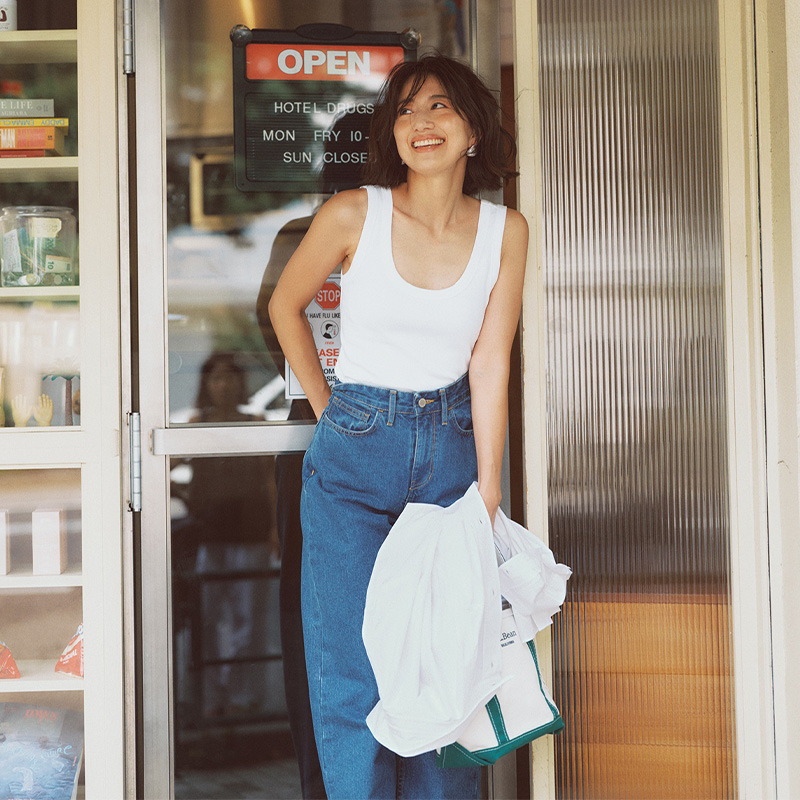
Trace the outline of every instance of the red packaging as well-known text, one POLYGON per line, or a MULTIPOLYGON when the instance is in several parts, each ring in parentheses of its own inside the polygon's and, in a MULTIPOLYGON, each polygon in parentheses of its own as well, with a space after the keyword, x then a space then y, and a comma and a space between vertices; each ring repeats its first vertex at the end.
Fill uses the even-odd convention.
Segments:
POLYGON ((75 634, 63 652, 55 667, 56 672, 72 675, 79 677, 84 677, 84 658, 83 635, 83 625, 80 624, 75 634))
POLYGON ((20 678, 21 675, 14 659, 8 647, 0 640, 0 679, 13 679, 20 678))

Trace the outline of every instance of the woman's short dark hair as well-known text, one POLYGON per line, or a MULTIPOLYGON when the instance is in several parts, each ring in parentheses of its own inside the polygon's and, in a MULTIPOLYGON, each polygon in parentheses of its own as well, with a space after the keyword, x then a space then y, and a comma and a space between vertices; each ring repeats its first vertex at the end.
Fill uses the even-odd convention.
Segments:
POLYGON ((370 125, 369 152, 364 178, 364 183, 391 188, 405 182, 408 168, 401 162, 394 137, 394 125, 401 108, 418 93, 428 77, 436 78, 445 90, 457 113, 469 123, 476 138, 476 155, 467 159, 467 164, 463 192, 472 195, 484 190, 501 189, 504 179, 517 175, 509 165, 513 165, 516 155, 516 147, 513 137, 501 126, 501 110, 494 96, 476 74, 465 64, 440 54, 426 54, 416 61, 399 63, 392 69, 382 87, 370 125), (409 92, 404 91, 410 80, 409 92))

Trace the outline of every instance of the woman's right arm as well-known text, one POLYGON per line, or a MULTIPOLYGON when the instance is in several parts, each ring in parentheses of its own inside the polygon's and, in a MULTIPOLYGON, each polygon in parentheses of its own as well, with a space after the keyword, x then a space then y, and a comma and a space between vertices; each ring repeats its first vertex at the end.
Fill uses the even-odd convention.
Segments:
POLYGON ((269 301, 269 314, 274 330, 284 354, 301 385, 318 419, 328 402, 330 390, 322 370, 312 332, 304 311, 328 277, 340 263, 345 272, 355 252, 366 215, 367 199, 366 190, 349 190, 335 195, 324 204, 316 215, 307 233, 286 266, 269 301))

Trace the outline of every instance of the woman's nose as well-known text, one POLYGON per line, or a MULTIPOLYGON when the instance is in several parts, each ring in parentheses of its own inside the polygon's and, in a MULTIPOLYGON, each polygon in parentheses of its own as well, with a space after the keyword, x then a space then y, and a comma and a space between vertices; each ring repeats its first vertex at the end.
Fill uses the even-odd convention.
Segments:
POLYGON ((414 114, 413 126, 415 130, 422 130, 426 128, 431 126, 432 122, 429 115, 424 111, 414 114))

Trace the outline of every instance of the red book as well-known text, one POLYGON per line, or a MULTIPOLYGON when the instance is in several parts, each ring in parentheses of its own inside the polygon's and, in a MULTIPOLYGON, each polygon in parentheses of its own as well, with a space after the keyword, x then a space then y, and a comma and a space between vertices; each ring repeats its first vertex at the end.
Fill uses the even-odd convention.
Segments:
POLYGON ((0 128, 0 150, 22 150, 39 149, 54 150, 59 153, 63 153, 64 137, 64 128, 49 127, 20 127, 0 128))
POLYGON ((39 157, 43 157, 46 155, 47 151, 43 149, 29 149, 27 150, 0 150, 0 158, 20 158, 39 157))

